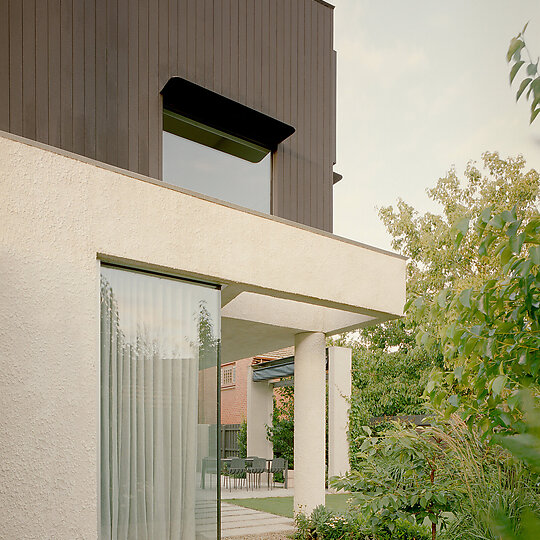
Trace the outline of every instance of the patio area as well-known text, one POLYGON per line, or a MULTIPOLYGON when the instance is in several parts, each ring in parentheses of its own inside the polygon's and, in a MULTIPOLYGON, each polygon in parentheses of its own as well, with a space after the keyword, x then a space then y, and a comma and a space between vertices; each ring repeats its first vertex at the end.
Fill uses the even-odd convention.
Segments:
POLYGON ((224 500, 221 505, 221 524, 222 538, 234 538, 253 537, 260 538, 267 534, 273 534, 280 533, 285 537, 294 531, 294 521, 293 519, 232 504, 224 500))

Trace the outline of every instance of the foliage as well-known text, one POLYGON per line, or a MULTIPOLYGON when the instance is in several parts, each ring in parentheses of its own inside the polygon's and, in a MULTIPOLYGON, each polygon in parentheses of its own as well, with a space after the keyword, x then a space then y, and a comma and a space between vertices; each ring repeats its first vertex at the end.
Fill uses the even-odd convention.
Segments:
POLYGON ((357 344, 352 349, 352 393, 349 417, 349 431, 351 462, 354 469, 359 466, 357 455, 365 434, 363 427, 369 424, 370 417, 379 416, 389 416, 403 414, 421 414, 424 410, 424 400, 422 396, 432 364, 429 355, 422 348, 416 348, 407 354, 399 351, 389 353, 379 349, 369 350, 357 344))
MULTIPOLYGON (((517 212, 527 218, 536 212, 539 190, 539 174, 534 170, 525 171, 525 161, 522 156, 502 160, 497 152, 487 152, 482 155, 484 173, 472 162, 468 163, 463 178, 459 178, 454 168, 443 178, 439 179, 435 187, 427 191, 429 198, 442 207, 442 214, 420 213, 400 199, 395 210, 392 206, 380 209, 380 216, 392 237, 392 247, 409 258, 407 286, 408 297, 423 295, 431 297, 448 287, 463 289, 478 283, 492 274, 497 262, 492 247, 483 255, 477 252, 476 238, 464 237, 458 247, 454 240, 463 234, 464 219, 477 219, 485 208, 491 205, 493 213, 498 213, 515 206, 517 212)), ((415 320, 415 310, 411 309, 407 314, 407 321, 415 320)))
POLYGON ((247 458, 247 421, 244 419, 240 425, 240 428, 237 436, 237 440, 239 452, 239 458, 247 458))
POLYGON ((405 429, 397 423, 393 428, 376 437, 368 426, 364 428, 366 435, 363 440, 358 457, 361 461, 360 466, 343 477, 333 479, 329 482, 333 487, 354 492, 359 510, 366 518, 373 531, 379 531, 385 527, 392 531, 397 520, 404 520, 421 523, 428 518, 432 525, 432 538, 436 537, 436 530, 446 527, 452 509, 459 498, 459 480, 454 476, 441 474, 445 469, 440 466, 445 460, 445 449, 434 442, 429 433, 413 429, 405 429))
MULTIPOLYGON (((445 411, 446 416, 457 411, 467 423, 471 434, 477 434, 492 444, 486 447, 491 453, 498 452, 494 459, 486 459, 487 454, 471 456, 468 463, 477 463, 468 474, 464 459, 460 459, 459 471, 465 475, 468 494, 468 508, 463 506, 449 533, 467 531, 467 537, 512 540, 537 538, 540 525, 539 469, 540 465, 540 415, 538 407, 540 368, 540 217, 535 210, 520 215, 516 208, 496 213, 489 207, 473 220, 461 221, 455 243, 458 250, 463 239, 478 243, 477 252, 480 259, 494 253, 492 273, 472 287, 454 290, 444 289, 433 299, 415 300, 416 309, 427 318, 438 320, 438 324, 427 325, 418 335, 419 341, 440 340, 445 360, 445 371, 435 370, 426 389, 433 405, 445 411), (510 452, 504 453, 501 446, 510 452)), ((465 445, 461 440, 453 449, 456 456, 465 445)))
MULTIPOLYGON (((478 425, 484 434, 523 431, 521 393, 524 388, 531 388, 537 396, 540 380, 540 218, 538 214, 528 219, 518 216, 516 209, 495 214, 488 207, 474 222, 474 232, 467 233, 468 223, 462 233, 479 241, 478 255, 485 258, 489 249, 496 253, 499 265, 483 284, 461 290, 443 289, 433 301, 415 300, 416 308, 442 323, 437 333, 432 332, 433 325, 419 332, 419 341, 441 340, 447 371, 435 370, 425 390, 434 405, 445 410, 447 414, 460 410, 470 426, 478 425)), ((459 235, 455 246, 461 245, 459 235)))
POLYGON ((266 426, 268 440, 273 444, 274 457, 282 457, 288 460, 288 465, 290 469, 294 469, 294 388, 291 386, 287 387, 276 388, 277 400, 274 396, 274 402, 272 422, 271 426, 266 426))
POLYGON ((380 324, 367 327, 361 330, 361 336, 369 349, 379 349, 387 352, 398 351, 406 354, 418 348, 416 343, 415 336, 416 326, 407 319, 399 319, 388 321, 380 324))
POLYGON ((309 517, 302 514, 297 515, 295 519, 296 525, 295 539, 299 540, 322 539, 330 539, 343 540, 347 539, 364 540, 428 540, 428 535, 423 528, 405 521, 400 520, 394 523, 393 531, 384 529, 374 534, 369 530, 364 519, 357 514, 333 512, 322 506, 317 506, 309 517))
POLYGON ((508 63, 511 64, 510 75, 510 84, 512 84, 521 68, 526 65, 526 76, 521 81, 516 94, 516 100, 517 102, 527 89, 526 97, 531 103, 530 123, 533 122, 540 111, 540 75, 538 71, 539 58, 534 62, 526 45, 524 35, 528 25, 528 22, 519 34, 510 41, 509 47, 506 58, 508 63), (528 59, 521 59, 524 51, 527 55, 528 59))
POLYGON ((515 534, 523 528, 524 510, 529 509, 535 513, 540 512, 540 496, 538 490, 538 475, 534 474, 521 463, 515 461, 506 450, 481 438, 478 430, 470 429, 457 415, 452 415, 450 419, 438 423, 427 430, 432 439, 445 449, 446 459, 441 461, 441 474, 460 479, 460 488, 466 496, 457 499, 454 511, 456 518, 450 521, 449 526, 442 537, 452 540, 456 538, 477 539, 500 539, 493 526, 501 514, 506 515, 506 524, 515 534))
POLYGON ((215 367, 219 346, 219 340, 216 336, 216 332, 214 326, 213 318, 207 307, 206 301, 199 302, 199 309, 196 315, 196 319, 198 331, 199 363, 200 370, 215 367))

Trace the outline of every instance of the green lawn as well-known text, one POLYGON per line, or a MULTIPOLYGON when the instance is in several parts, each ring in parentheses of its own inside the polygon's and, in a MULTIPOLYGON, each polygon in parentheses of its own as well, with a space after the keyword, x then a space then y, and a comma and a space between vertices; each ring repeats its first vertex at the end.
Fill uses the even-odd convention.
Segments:
MULTIPOLYGON (((293 518, 293 497, 270 497, 266 498, 234 499, 223 499, 229 503, 240 506, 286 517, 293 518)), ((351 494, 333 494, 331 495, 326 495, 326 507, 332 510, 339 511, 347 511, 347 500, 351 498, 351 494)))

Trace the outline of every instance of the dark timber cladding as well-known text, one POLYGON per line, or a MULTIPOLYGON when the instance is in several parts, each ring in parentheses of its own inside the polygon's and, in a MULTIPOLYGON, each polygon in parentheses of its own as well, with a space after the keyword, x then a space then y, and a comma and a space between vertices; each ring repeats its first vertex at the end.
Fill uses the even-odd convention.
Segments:
POLYGON ((294 127, 296 132, 277 147, 273 160, 272 214, 329 231, 332 227, 332 168, 335 158, 335 56, 333 52, 333 11, 331 5, 315 0, 0 0, 0 129, 20 135, 156 178, 161 178, 162 104, 160 91, 171 77, 179 76, 294 127))

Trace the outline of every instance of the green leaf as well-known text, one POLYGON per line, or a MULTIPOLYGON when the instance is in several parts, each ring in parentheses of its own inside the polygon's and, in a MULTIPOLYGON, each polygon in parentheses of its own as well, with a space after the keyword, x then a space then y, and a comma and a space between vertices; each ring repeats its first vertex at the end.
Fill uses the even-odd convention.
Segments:
POLYGON ((512 222, 516 220, 516 215, 514 211, 506 210, 504 210, 500 215, 505 222, 508 223, 512 222))
POLYGON ((460 232, 464 235, 467 233, 469 226, 470 221, 470 217, 465 217, 457 221, 454 225, 454 229, 455 229, 460 232))
POLYGON ((480 216, 481 219, 484 223, 488 223, 490 221, 491 217, 492 207, 490 206, 491 207, 484 208, 481 213, 480 216))
POLYGON ((518 101, 524 91, 531 82, 532 80, 532 78, 527 78, 523 80, 520 86, 516 95, 516 101, 518 101))
POLYGON ((511 85, 513 81, 519 70, 523 65, 525 62, 521 60, 521 61, 515 63, 511 69, 510 76, 509 75, 510 81, 510 83, 511 85))
POLYGON ((508 51, 507 52, 507 60, 509 63, 512 57, 516 52, 521 50, 525 45, 523 41, 516 37, 511 40, 508 51))
POLYGON ((437 296, 437 301, 438 305, 442 308, 444 308, 446 304, 447 294, 448 296, 448 291, 447 289, 443 289, 437 296))
POLYGON ((493 395, 497 396, 500 395, 500 394, 506 383, 507 377, 504 375, 499 375, 492 383, 491 388, 493 395))
POLYGON ((533 112, 531 114, 530 121, 530 125, 535 120, 540 111, 540 107, 533 112))
POLYGON ((501 229, 504 225, 504 221, 500 215, 495 215, 490 221, 488 224, 492 226, 497 229, 501 229))
POLYGON ((406 302, 403 309, 405 313, 406 312, 407 312, 410 307, 414 301, 416 299, 414 298, 409 298, 406 302))
POLYGON ((459 300, 461 304, 465 307, 470 308, 471 306, 470 302, 472 290, 473 289, 469 288, 461 292, 459 296, 459 300))
POLYGON ((506 235, 509 237, 514 236, 517 232, 520 226, 521 226, 522 220, 519 220, 515 219, 517 220, 511 222, 506 231, 506 235))
POLYGON ((458 408, 460 403, 460 399, 458 395, 454 394, 448 398, 448 401, 453 407, 458 408))
POLYGON ((474 349, 478 341, 477 337, 472 336, 466 341, 463 352, 466 357, 470 356, 470 355, 474 349))
POLYGON ((503 266, 507 264, 511 258, 512 252, 511 248, 507 245, 506 245, 501 252, 500 256, 501 258, 501 263, 503 266))
MULTIPOLYGON (((525 237, 524 233, 520 233, 519 235, 515 236, 511 236, 509 240, 509 246, 511 251, 516 254, 520 253, 522 247, 524 242, 525 237)), ((503 264, 507 264, 505 263, 503 262, 503 264)))
POLYGON ((527 433, 504 437, 496 437, 495 440, 504 447, 508 449, 515 456, 529 464, 532 468, 538 472, 540 472, 540 442, 539 438, 527 433))
POLYGON ((534 265, 540 265, 540 246, 531 246, 533 247, 529 247, 529 254, 534 265))
POLYGON ((527 74, 533 76, 537 73, 537 65, 532 63, 530 63, 527 67, 527 74))

